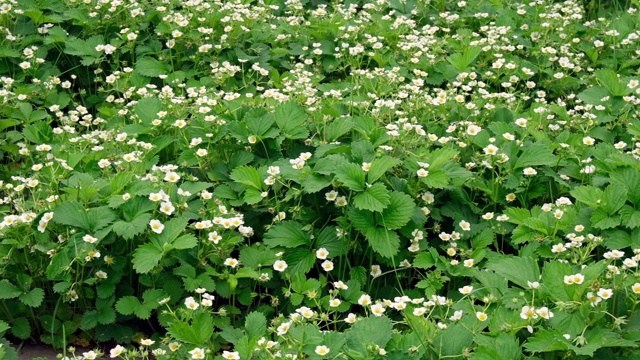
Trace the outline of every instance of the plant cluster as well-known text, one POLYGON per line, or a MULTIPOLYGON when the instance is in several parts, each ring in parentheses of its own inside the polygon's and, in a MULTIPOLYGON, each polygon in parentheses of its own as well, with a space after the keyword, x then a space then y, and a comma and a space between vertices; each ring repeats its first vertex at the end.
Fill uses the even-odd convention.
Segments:
POLYGON ((640 337, 640 118, 640 26, 637 1, 611 12, 574 1, 488 2, 395 0, 324 2, 298 0, 224 1, 0 0, 0 10, 0 250, 0 333, 9 339, 36 340, 56 346, 108 344, 108 351, 85 351, 79 358, 232 359, 534 359, 635 358, 640 337))

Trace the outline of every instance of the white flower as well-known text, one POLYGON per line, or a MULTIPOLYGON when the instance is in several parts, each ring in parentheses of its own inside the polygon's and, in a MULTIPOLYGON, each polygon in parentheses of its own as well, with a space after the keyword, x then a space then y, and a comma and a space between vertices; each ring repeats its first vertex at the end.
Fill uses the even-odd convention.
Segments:
POLYGON ((164 226, 159 220, 155 219, 151 219, 149 223, 152 231, 158 234, 160 234, 162 233, 164 229, 164 226))
POLYGON ((91 360, 93 360, 97 358, 97 353, 94 352, 94 351, 90 351, 88 352, 84 352, 83 355, 84 359, 91 360))
POLYGON ((523 128, 527 126, 527 120, 523 118, 518 118, 520 119, 516 119, 515 124, 516 122, 516 125, 523 128))
POLYGON ((316 255, 317 259, 320 259, 325 260, 329 254, 329 250, 328 252, 326 248, 321 248, 316 251, 316 255))
POLYGON ((380 317, 378 316, 382 316, 385 311, 385 309, 383 305, 381 304, 375 304, 371 306, 371 310, 374 315, 380 317))
POLYGON ((463 310, 458 310, 454 312, 454 315, 449 318, 452 321, 456 321, 461 319, 463 314, 463 310))
POLYGON ((239 263, 240 262, 236 259, 232 258, 228 258, 224 261, 224 265, 229 266, 233 268, 235 268, 239 263))
POLYGON ((273 265, 274 270, 281 272, 285 271, 288 266, 288 264, 283 260, 277 260, 273 265))
POLYGON ((482 214, 482 218, 486 220, 490 220, 493 219, 494 215, 494 213, 492 212, 488 212, 483 215, 482 214))
POLYGON ((524 306, 521 311, 520 316, 521 318, 525 320, 534 319, 538 318, 538 314, 536 312, 534 307, 524 306))
POLYGON ((427 177, 429 175, 429 171, 428 171, 423 168, 421 168, 416 172, 418 177, 427 177))
POLYGON ((473 286, 470 286, 468 285, 461 288, 459 288, 459 292, 464 295, 467 295, 472 293, 473 291, 473 286))
POLYGON ((199 306, 199 304, 193 297, 189 297, 185 299, 185 305, 188 309, 192 310, 196 310, 199 306))
POLYGON ((199 348, 196 348, 188 352, 191 354, 191 358, 194 359, 204 359, 205 357, 205 353, 203 349, 199 348))
POLYGON ((466 132, 468 135, 473 136, 477 135, 482 129, 481 127, 472 124, 467 127, 466 132))
POLYGON ((87 234, 88 235, 83 236, 83 241, 84 241, 88 243, 92 244, 98 241, 98 239, 92 236, 87 234))
POLYGON ((240 353, 236 352, 223 351, 222 357, 225 359, 232 360, 239 360, 240 358, 239 354, 240 353))
POLYGON ((325 260, 321 265, 324 270, 328 272, 334 269, 334 263, 329 260, 325 260))
POLYGON ((591 146, 595 144, 595 139, 594 139, 591 137, 587 136, 582 139, 583 144, 589 146, 591 146))
POLYGON ((555 315, 546 307, 542 307, 538 309, 537 308, 536 312, 539 316, 547 320, 553 317, 555 315))
POLYGON ((583 275, 579 273, 572 275, 568 275, 564 276, 564 283, 568 285, 575 284, 582 284, 584 280, 584 275, 583 275))
POLYGON ((280 336, 285 335, 288 331, 290 329, 292 322, 285 322, 278 326, 276 330, 277 330, 277 335, 280 336))
POLYGON ((370 275, 375 278, 376 277, 380 276, 382 273, 381 269, 379 265, 372 265, 371 268, 370 275))
POLYGON ((165 174, 164 181, 175 183, 180 179, 180 177, 177 173, 173 172, 170 171, 165 174))
POLYGON ((156 342, 150 339, 141 339, 140 342, 141 345, 149 346, 154 344, 156 342))
POLYGON ((601 288, 597 291, 597 295, 603 299, 606 300, 613 296, 613 289, 601 288))
POLYGON ((523 174, 529 176, 538 174, 537 173, 537 172, 534 168, 530 167, 528 167, 523 170, 523 174))
POLYGON ((328 191, 330 192, 325 193, 325 199, 328 201, 335 201, 338 195, 338 192, 334 190, 328 191))
POLYGON ((482 312, 476 312, 476 318, 481 321, 486 321, 488 319, 488 315, 486 313, 482 312))
POLYGON ((167 215, 173 215, 171 214, 175 211, 175 207, 172 204, 171 202, 162 202, 160 206, 160 212, 161 212, 167 215))
POLYGON ((123 346, 119 345, 116 346, 116 347, 110 350, 110 356, 111 358, 115 358, 122 354, 122 353, 126 351, 126 350, 123 346))
POLYGON ((331 299, 329 302, 330 307, 337 307, 341 304, 341 300, 337 299, 331 299))
POLYGON ((459 223, 460 228, 465 231, 470 231, 471 229, 470 223, 464 220, 461 220, 459 223))
POLYGON ((324 345, 317 345, 315 349, 315 353, 321 356, 327 355, 330 351, 330 350, 331 349, 324 345))
POLYGON ((367 306, 371 304, 371 298, 369 295, 365 294, 362 294, 358 300, 358 304, 362 306, 367 306))

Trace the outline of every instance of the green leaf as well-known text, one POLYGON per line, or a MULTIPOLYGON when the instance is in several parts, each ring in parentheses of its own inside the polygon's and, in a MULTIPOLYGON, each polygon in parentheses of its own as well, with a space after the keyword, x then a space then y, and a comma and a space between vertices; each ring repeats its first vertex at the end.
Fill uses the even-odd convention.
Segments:
POLYGON ((273 116, 264 116, 260 117, 256 117, 250 118, 245 120, 245 124, 250 134, 261 138, 267 133, 275 121, 273 116))
POLYGON ((367 187, 365 191, 358 194, 353 198, 354 206, 359 209, 363 209, 372 211, 376 211, 380 212, 385 209, 390 202, 390 193, 382 183, 377 183, 367 187))
POLYGON ((85 330, 89 330, 95 328, 98 324, 98 317, 99 319, 98 311, 94 310, 89 310, 84 313, 81 319, 80 325, 81 329, 85 330))
POLYGON ((239 261, 246 267, 254 269, 258 269, 263 266, 268 266, 273 264, 277 259, 272 251, 268 251, 263 247, 258 248, 256 247, 244 247, 240 249, 239 261))
POLYGON ((416 206, 412 198, 408 195, 404 193, 396 191, 390 193, 388 206, 383 210, 381 214, 376 214, 376 221, 388 229, 400 229, 409 222, 416 208, 416 206))
POLYGON ((348 242, 341 239, 337 236, 336 229, 338 229, 334 226, 329 226, 324 228, 320 232, 316 237, 313 245, 315 249, 324 248, 329 252, 329 258, 337 257, 347 254, 349 245, 348 242))
POLYGON ((532 166, 542 166, 547 165, 549 166, 557 164, 557 159, 553 152, 548 145, 539 142, 526 146, 514 165, 514 170, 532 166))
POLYGON ((522 351, 518 340, 512 335, 502 333, 495 337, 479 335, 475 337, 475 341, 479 346, 473 353, 471 359, 474 360, 518 360, 522 358, 522 351))
POLYGON ((592 214, 591 219, 590 217, 591 224, 594 228, 601 229, 605 229, 614 228, 620 225, 621 221, 621 216, 612 216, 603 209, 598 207, 592 214))
POLYGON ((117 221, 113 224, 112 229, 116 234, 127 240, 133 239, 135 237, 145 231, 148 225, 151 218, 151 213, 143 213, 135 217, 131 222, 121 221, 117 221))
POLYGON ((600 189, 593 186, 581 186, 577 187, 570 191, 570 193, 576 200, 581 202, 589 206, 594 207, 598 207, 601 205, 604 198, 604 192, 600 189))
POLYGON ((91 208, 86 214, 88 229, 89 232, 96 232, 112 224, 115 220, 116 216, 112 210, 107 206, 100 206, 102 207, 91 208))
POLYGON ((486 228, 471 240, 471 249, 483 249, 495 242, 496 235, 490 228, 486 228))
POLYGON ((434 259, 433 255, 428 252, 420 252, 415 258, 413 263, 413 267, 422 269, 426 269, 430 268, 436 264, 436 262, 434 259))
POLYGON ((348 217, 354 227, 358 230, 364 232, 369 230, 375 228, 374 216, 372 212, 364 210, 359 210, 354 207, 351 207, 348 212, 348 217))
POLYGON ((22 291, 16 286, 12 284, 9 280, 5 279, 1 280, 0 281, 0 299, 10 299, 15 298, 21 295, 22 291))
POLYGON ((615 169, 610 173, 612 183, 616 183, 625 186, 628 190, 628 199, 637 206, 640 205, 640 172, 630 167, 624 167, 615 169))
POLYGON ((305 274, 310 271, 313 267, 316 261, 315 253, 311 251, 307 248, 295 248, 285 252, 284 259, 289 266, 287 270, 291 275, 300 274, 305 274))
POLYGON ((528 282, 532 282, 539 281, 540 275, 540 271, 537 263, 532 257, 510 257, 505 256, 489 261, 485 267, 501 275, 510 281, 525 289, 529 288, 528 282), (514 271, 514 269, 518 269, 518 271, 514 271))
POLYGON ((449 184, 449 178, 444 170, 438 169, 433 169, 429 170, 429 174, 425 177, 419 178, 427 187, 432 188, 441 189, 445 187, 449 184))
POLYGON ((9 324, 2 320, 0 320, 0 336, 1 336, 10 328, 9 324))
POLYGON ((141 304, 139 300, 134 296, 126 296, 119 299, 116 303, 116 309, 120 314, 125 315, 132 315, 141 304))
POLYGON ((164 62, 148 57, 143 57, 137 61, 134 67, 135 71, 139 74, 144 76, 153 77, 157 77, 161 75, 168 75, 169 71, 164 62))
POLYGON ((309 194, 317 192, 331 185, 332 182, 331 179, 314 173, 304 178, 302 182, 302 186, 304 191, 309 194))
POLYGON ((358 191, 363 191, 365 188, 365 176, 366 174, 359 165, 352 163, 346 163, 338 167, 335 172, 336 176, 336 180, 340 181, 345 186, 351 190, 358 191))
POLYGON ((282 246, 282 247, 293 248, 299 246, 310 244, 310 235, 303 230, 303 225, 295 221, 283 221, 285 222, 278 223, 272 226, 264 236, 264 243, 271 248, 282 246))
POLYGON ((31 326, 28 320, 24 317, 19 317, 14 319, 12 323, 11 332, 16 337, 24 340, 29 338, 31 335, 31 326))
MULTIPOLYGON (((164 229, 162 233, 157 236, 161 243, 170 243, 176 239, 185 229, 188 223, 188 219, 184 217, 174 218, 164 223, 164 229)), ((156 236, 155 234, 152 236, 156 236)))
POLYGON ((465 48, 464 53, 456 53, 451 55, 447 57, 447 61, 457 70, 461 72, 468 68, 482 51, 482 47, 473 46, 469 46, 465 48))
POLYGON ((147 273, 151 271, 159 263, 162 258, 163 254, 163 250, 159 248, 153 244, 145 244, 140 246, 134 251, 132 260, 133 268, 138 273, 147 273))
MULTIPOLYGON (((565 263, 561 263, 556 261, 548 262, 543 266, 542 279, 541 283, 544 284, 544 290, 550 294, 553 301, 568 301, 572 300, 567 287, 568 285, 564 284, 564 276, 569 275, 574 273, 570 265, 565 263)), ((575 284, 570 286, 576 286, 575 284)))
POLYGON ((595 105, 601 105, 606 102, 601 101, 610 95, 609 91, 605 88, 600 86, 594 86, 587 89, 578 94, 577 97, 584 102, 588 104, 595 105))
POLYGON ((244 202, 249 205, 252 205, 257 204, 264 200, 264 198, 262 195, 262 191, 252 188, 248 188, 244 191, 243 198, 244 202))
POLYGON ((93 57, 98 58, 101 54, 94 48, 100 44, 104 44, 104 36, 94 36, 89 38, 85 41, 72 36, 70 36, 64 41, 65 47, 64 53, 83 57, 93 57))
POLYGON ((213 336, 213 320, 210 314, 201 312, 195 315, 191 324, 183 321, 174 321, 169 327, 169 332, 176 340, 198 346, 202 346, 213 336))
POLYGON ((24 304, 30 307, 35 308, 40 306, 44 298, 44 290, 40 288, 35 288, 28 292, 29 293, 24 293, 19 296, 19 300, 24 304))
POLYGON ((351 142, 351 147, 351 153, 353 161, 359 163, 366 162, 370 162, 374 159, 375 155, 375 148, 373 144, 369 141, 365 140, 359 140, 351 142))
POLYGON ((258 170, 250 166, 243 166, 234 169, 230 175, 231 179, 237 182, 247 186, 252 187, 258 190, 262 190, 263 181, 258 170))
POLYGON ((266 334, 267 330, 267 320, 264 314, 258 311, 254 311, 247 316, 245 320, 245 328, 250 342, 258 340, 266 334))
POLYGON ((352 326, 351 331, 347 332, 345 335, 347 339, 347 346, 352 349, 360 351, 364 354, 368 354, 367 347, 371 345, 376 345, 383 349, 391 339, 392 335, 393 327, 391 320, 387 316, 375 317, 369 316, 357 322, 352 326))
POLYGON ((604 201, 605 203, 602 209, 611 214, 615 213, 617 211, 623 206, 627 199, 627 188, 623 185, 616 183, 608 185, 604 192, 604 201))
POLYGON ((190 249, 195 247, 198 245, 198 241, 196 237, 192 234, 186 234, 181 236, 174 240, 171 244, 174 248, 175 249, 179 250, 186 249, 190 249))
POLYGON ((287 139, 303 139, 308 137, 309 133, 305 125, 307 117, 304 107, 293 101, 289 101, 280 104, 276 107, 274 115, 275 115, 275 121, 287 139))
POLYGON ((632 207, 628 205, 624 205, 620 210, 619 213, 621 217, 622 222, 627 228, 632 229, 640 227, 640 211, 637 211, 632 207))
POLYGON ((346 118, 338 118, 334 120, 324 128, 324 133, 326 142, 328 143, 336 140, 348 132, 353 128, 353 123, 350 119, 346 118))
POLYGON ((438 168, 445 164, 451 161, 458 155, 459 151, 449 148, 439 148, 425 156, 426 163, 430 164, 430 169, 438 168))
POLYGON ((531 217, 531 213, 528 209, 518 208, 508 208, 503 211, 509 218, 509 222, 520 225, 527 223, 531 217))
POLYGON ((529 352, 536 353, 568 350, 570 343, 567 339, 565 339, 561 333, 557 331, 547 330, 541 329, 543 330, 536 331, 533 336, 528 338, 528 341, 524 344, 524 348, 529 352))
POLYGON ((440 358, 447 356, 452 357, 462 354, 464 349, 470 346, 473 342, 473 334, 461 324, 456 323, 449 326, 442 332, 437 335, 434 340, 434 346, 440 358))
POLYGON ((374 159, 371 163, 371 167, 367 173, 367 179, 369 183, 374 183, 378 179, 384 175, 386 171, 401 163, 401 160, 388 156, 384 156, 379 158, 374 159))
POLYGON ((75 226, 80 227, 86 230, 89 230, 89 225, 86 212, 84 207, 79 203, 75 201, 67 201, 57 206, 54 210, 54 215, 52 221, 59 224, 75 226))
POLYGON ((557 330, 563 334, 570 334, 572 337, 581 333, 583 329, 587 326, 587 322, 584 316, 580 312, 576 311, 571 313, 565 312, 556 312, 553 318, 549 319, 549 322, 553 329, 557 330))
POLYGON ((629 90, 625 84, 619 79, 617 74, 614 70, 608 69, 599 69, 594 72, 597 81, 606 87, 613 96, 623 96, 627 94, 629 90))
POLYGON ((390 258, 394 256, 398 253, 400 245, 400 240, 396 232, 382 228, 374 228, 363 232, 369 244, 374 251, 384 257, 390 258))
POLYGON ((144 125, 150 127, 153 120, 158 118, 158 113, 163 110, 162 102, 156 97, 146 97, 141 99, 135 104, 133 109, 135 113, 144 125))

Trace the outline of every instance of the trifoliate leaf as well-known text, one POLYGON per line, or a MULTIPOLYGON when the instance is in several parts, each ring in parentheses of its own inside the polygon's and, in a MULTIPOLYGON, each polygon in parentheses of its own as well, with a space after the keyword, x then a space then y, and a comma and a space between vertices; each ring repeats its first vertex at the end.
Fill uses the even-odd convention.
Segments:
POLYGON ((365 188, 365 173, 359 165, 352 163, 345 163, 338 167, 335 172, 336 174, 336 179, 342 183, 345 186, 351 190, 358 191, 363 191, 365 188))
POLYGON ((416 206, 413 200, 408 194, 395 191, 390 193, 389 203, 381 214, 376 213, 376 217, 377 223, 388 229, 399 229, 408 223, 416 208, 416 206))
POLYGON ((363 192, 359 193, 353 198, 354 206, 359 209, 361 209, 380 212, 384 210, 389 203, 390 196, 389 192, 384 185, 380 183, 376 183, 369 187, 363 192))
POLYGON ((21 294, 18 299, 24 304, 30 307, 35 308, 41 305, 44 298, 44 290, 40 288, 33 288, 29 292, 21 294))
POLYGON ((161 259, 162 259, 163 253, 162 249, 159 248, 153 244, 145 244, 138 247, 134 252, 132 261, 134 270, 139 273, 147 273, 157 266, 161 259))
POLYGON ((308 245, 310 241, 310 235, 303 230, 303 225, 295 221, 284 221, 284 222, 273 225, 264 236, 264 243, 268 246, 272 248, 280 246, 290 248, 292 248, 303 245, 308 245))

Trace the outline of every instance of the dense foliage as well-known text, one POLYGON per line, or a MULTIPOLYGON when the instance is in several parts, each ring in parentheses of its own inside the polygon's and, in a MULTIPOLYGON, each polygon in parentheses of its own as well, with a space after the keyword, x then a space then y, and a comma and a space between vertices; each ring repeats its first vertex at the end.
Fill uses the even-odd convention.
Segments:
MULTIPOLYGON (((637 3, 551 2, 380 0, 370 2, 145 0, 0 0, 0 274, 0 351, 15 357, 7 341, 32 340, 63 348, 70 344, 101 346, 111 358, 204 359, 532 359, 637 358, 640 335, 640 156, 640 27, 637 3)), ((82 353, 84 359, 99 357, 99 350, 82 353)))

